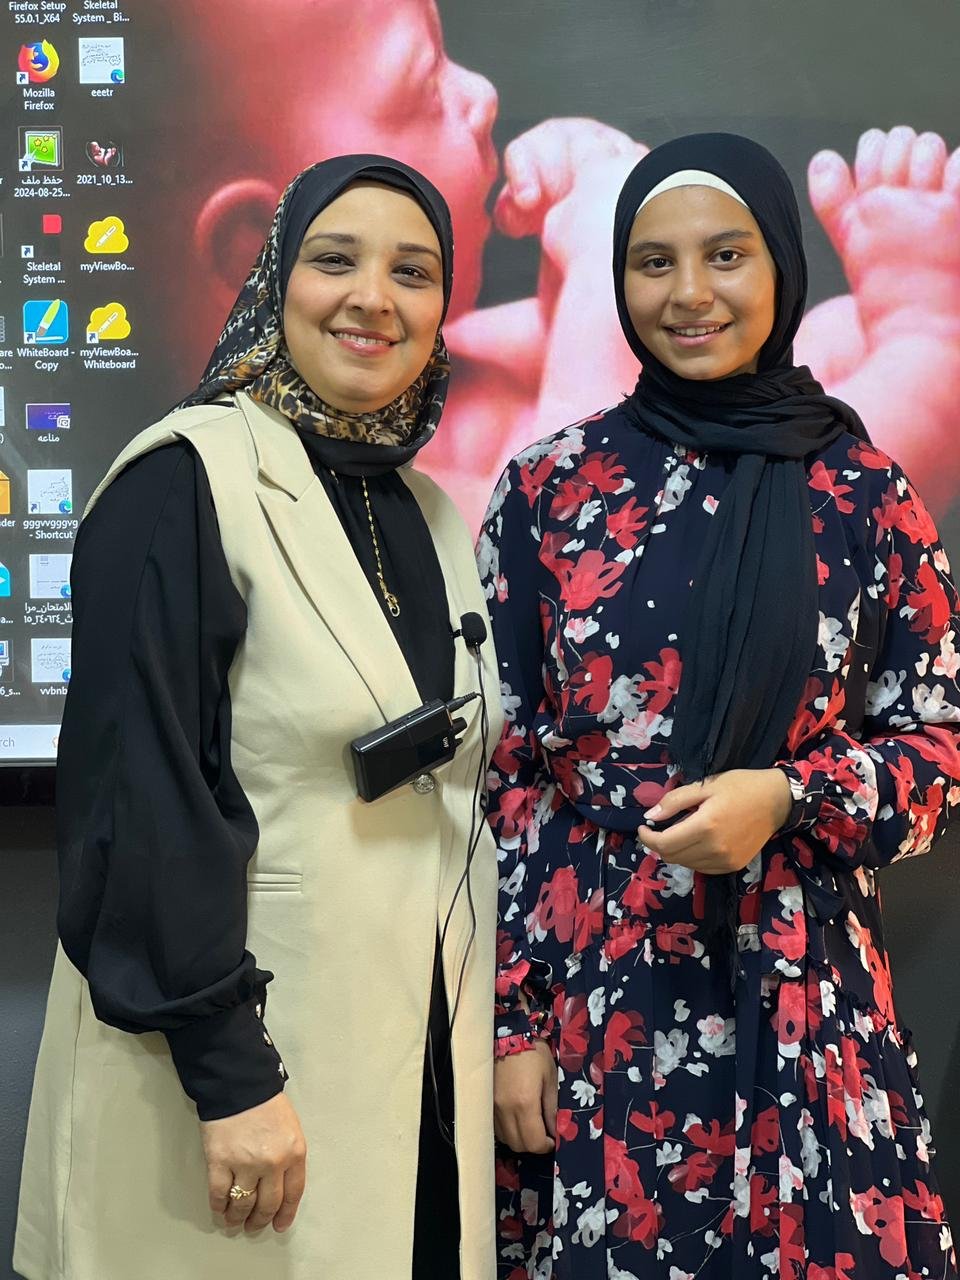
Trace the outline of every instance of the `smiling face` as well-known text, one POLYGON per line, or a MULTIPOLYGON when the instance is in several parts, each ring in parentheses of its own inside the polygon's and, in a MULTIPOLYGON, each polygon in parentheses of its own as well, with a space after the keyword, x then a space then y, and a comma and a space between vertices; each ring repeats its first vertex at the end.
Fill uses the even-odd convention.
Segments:
POLYGON ((310 223, 288 281, 283 314, 284 335, 293 365, 318 396, 333 407, 350 412, 369 412, 389 404, 417 379, 432 353, 443 309, 442 263, 440 243, 428 217, 412 197, 380 184, 362 181, 353 184, 310 223))
POLYGON ((654 198, 637 214, 630 236, 624 279, 625 300, 630 317, 640 341, 663 364, 682 377, 694 380, 714 380, 756 370, 759 353, 770 334, 775 320, 777 270, 758 226, 750 211, 731 196, 706 186, 677 187, 654 198))

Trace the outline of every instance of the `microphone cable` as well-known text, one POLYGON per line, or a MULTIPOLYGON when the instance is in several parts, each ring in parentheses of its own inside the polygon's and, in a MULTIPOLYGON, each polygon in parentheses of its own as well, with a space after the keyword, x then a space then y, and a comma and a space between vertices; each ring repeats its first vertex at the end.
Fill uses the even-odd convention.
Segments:
MULTIPOLYGON (((476 663, 481 705, 481 743, 480 758, 472 795, 471 822, 465 865, 457 884, 439 936, 432 970, 431 997, 439 975, 443 981, 443 948, 460 892, 466 884, 471 924, 457 982, 453 1008, 449 1015, 447 1050, 441 1068, 445 1068, 452 1059, 452 1041, 454 1026, 461 1001, 466 969, 477 933, 477 918, 471 878, 472 864, 485 828, 488 798, 487 769, 490 724, 485 692, 481 646, 487 634, 483 626, 483 635, 467 645, 476 663)), ((442 1113, 432 1032, 428 1017, 427 1053, 437 1125, 442 1137, 455 1151, 455 1138, 442 1113)))

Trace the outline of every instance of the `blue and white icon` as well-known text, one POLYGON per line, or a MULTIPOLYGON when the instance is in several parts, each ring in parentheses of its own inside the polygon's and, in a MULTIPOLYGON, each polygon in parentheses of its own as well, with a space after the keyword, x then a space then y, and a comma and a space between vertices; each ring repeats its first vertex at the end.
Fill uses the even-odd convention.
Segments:
POLYGON ((67 302, 61 299, 31 299, 23 304, 23 325, 24 343, 32 345, 65 345, 69 338, 69 308, 67 302))

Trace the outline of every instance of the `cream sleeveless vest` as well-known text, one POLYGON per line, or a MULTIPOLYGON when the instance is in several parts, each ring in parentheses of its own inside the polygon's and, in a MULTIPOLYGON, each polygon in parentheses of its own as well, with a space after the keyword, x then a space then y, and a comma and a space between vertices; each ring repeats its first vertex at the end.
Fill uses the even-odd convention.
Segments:
MULTIPOLYGON (((299 1113, 308 1144, 308 1185, 297 1221, 288 1233, 227 1238, 209 1213, 196 1110, 182 1092, 162 1034, 124 1034, 96 1021, 85 981, 60 952, 56 960, 35 1081, 22 1183, 15 1266, 29 1280, 410 1280, 423 1059, 434 943, 463 869, 472 818, 472 792, 482 753, 478 701, 463 710, 469 725, 455 760, 435 772, 433 792, 421 795, 409 785, 369 805, 356 797, 347 745, 352 738, 419 705, 420 698, 396 642, 297 435, 284 418, 239 393, 235 405, 207 405, 176 412, 138 436, 118 457, 91 502, 132 459, 179 436, 188 440, 205 463, 230 573, 248 608, 248 628, 231 672, 233 766, 259 820, 261 842, 249 866, 249 950, 277 976, 268 991, 267 1025, 290 1074, 286 1092, 299 1113)), ((477 923, 453 1035, 464 1280, 491 1280, 495 1273, 491 1049, 497 872, 493 840, 484 828, 471 872, 477 923)), ((467 611, 486 614, 467 529, 451 502, 425 475, 401 472, 428 522, 443 570, 452 624, 467 611)), ((472 924, 465 892, 455 906, 443 957, 450 1006, 472 924)), ((497 663, 489 640, 482 645, 492 752, 501 725, 497 663)), ((455 674, 457 696, 477 688, 476 663, 458 640, 455 674)))

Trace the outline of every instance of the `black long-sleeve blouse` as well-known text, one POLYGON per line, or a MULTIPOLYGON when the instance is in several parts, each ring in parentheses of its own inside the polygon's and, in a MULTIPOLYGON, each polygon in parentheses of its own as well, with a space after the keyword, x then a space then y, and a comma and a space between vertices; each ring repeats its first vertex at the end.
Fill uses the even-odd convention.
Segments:
MULTIPOLYGON (((285 1070, 262 1022, 266 984, 273 978, 246 949, 246 866, 259 840, 257 820, 231 766, 228 671, 246 630, 246 605, 229 576, 206 472, 192 448, 181 440, 137 458, 105 491, 78 533, 72 571, 74 618, 71 680, 60 739, 57 788, 61 891, 58 927, 66 953, 87 979, 98 1018, 127 1032, 163 1031, 183 1087, 205 1120, 233 1114, 265 1101, 283 1088, 285 1070)), ((325 466, 322 440, 300 433, 314 467, 385 612, 423 698, 452 696, 454 653, 442 573, 426 522, 406 485, 395 470, 366 477, 386 581, 401 603, 400 617, 392 618, 381 597, 362 481, 325 466)))

